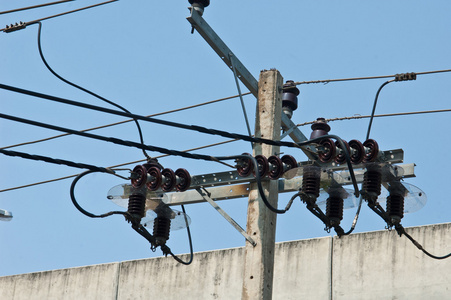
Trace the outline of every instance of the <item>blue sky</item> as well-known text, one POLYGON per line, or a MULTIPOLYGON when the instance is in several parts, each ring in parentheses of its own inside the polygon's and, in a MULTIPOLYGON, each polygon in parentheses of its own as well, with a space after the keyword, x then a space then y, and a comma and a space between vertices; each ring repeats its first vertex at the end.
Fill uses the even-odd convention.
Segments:
MULTIPOLYGON (((212 1, 203 17, 257 79, 262 69, 277 68, 286 80, 302 81, 380 75, 450 69, 451 25, 449 1, 261 1, 212 1)), ((180 1, 164 5, 155 1, 123 1, 45 21, 42 30, 42 46, 45 57, 54 70, 64 77, 113 101, 138 114, 148 115, 238 94, 233 74, 199 35, 190 33, 188 1, 180 1)), ((159 256, 162 251, 150 252, 148 243, 133 231, 123 218, 116 216, 104 219, 91 219, 76 211, 69 198, 71 179, 0 193, 0 208, 13 212, 13 221, 0 223, 0 276, 159 256)), ((428 203, 421 211, 404 216, 403 226, 413 226, 449 222, 451 205, 447 198, 448 154, 451 147, 449 113, 442 113, 374 119, 371 135, 383 150, 403 148, 405 155, 404 163, 416 163, 416 177, 405 181, 421 188, 428 195, 428 203)), ((45 67, 39 57, 37 46, 37 24, 20 31, 0 34, 0 83, 106 107, 110 106, 58 80, 45 67)), ((386 79, 370 80, 300 86, 299 109, 294 113, 293 123, 301 123, 321 117, 330 118, 370 114, 376 91, 386 79)), ((451 73, 418 76, 417 81, 389 83, 381 92, 376 113, 392 113, 444 109, 449 109, 451 73)), ((0 90, 3 113, 79 130, 124 120, 119 117, 0 90)), ((107 167, 144 158, 140 150, 73 136, 41 143, 18 147, 13 150, 107 167)), ((245 240, 208 203, 188 205, 195 252, 242 246, 245 240)), ((162 119, 247 134, 239 100, 236 98, 203 107, 161 116, 162 119)), ((0 155, 0 190, 79 173, 78 169, 0 155)), ((141 122, 146 144, 180 150, 220 142, 225 138, 141 122)), ((297 200, 289 212, 278 217, 276 240, 283 241, 327 236, 323 225, 297 200)), ((86 208, 96 213, 119 209, 105 199, 109 188, 126 181, 110 175, 95 174, 81 181, 76 190, 77 197, 86 208)), ((1 147, 52 136, 58 132, 0 119, 1 147)), ((30 21, 97 2, 79 0, 64 4, 0 16, 0 26, 21 21, 30 21)), ((168 156, 159 162, 171 169, 185 168, 193 175, 229 170, 225 165, 168 156)), ((368 119, 331 122, 332 133, 346 140, 365 140, 368 119)), ((385 226, 382 220, 364 206, 355 232, 383 230, 385 226)), ((196 152, 210 155, 232 155, 250 152, 249 142, 237 142, 196 152)), ((93 132, 100 135, 138 141, 137 129, 131 123, 93 132)), ((236 199, 218 203, 244 227, 246 223, 246 199, 236 199)), ((174 253, 189 252, 186 231, 172 231, 168 244, 174 253)), ((245 95, 244 99, 252 128, 254 124, 256 98, 245 95)), ((36 4, 34 0, 0 4, 0 11, 36 4)), ((308 160, 300 150, 282 149, 285 154, 291 154, 299 161, 308 160)), ((346 230, 351 223, 356 210, 347 210, 342 225, 346 230)), ((284 206, 291 194, 282 194, 278 206, 284 206)), ((309 136, 311 129, 305 126, 300 129, 309 136)))

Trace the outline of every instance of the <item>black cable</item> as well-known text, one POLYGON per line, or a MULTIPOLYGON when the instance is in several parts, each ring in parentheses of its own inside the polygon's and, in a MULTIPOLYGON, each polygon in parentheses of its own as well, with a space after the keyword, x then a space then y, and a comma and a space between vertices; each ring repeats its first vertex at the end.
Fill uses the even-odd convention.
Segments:
MULTIPOLYGON (((171 155, 194 159, 210 161, 217 161, 235 159, 236 157, 227 156, 225 157, 217 157, 205 155, 188 153, 180 151, 142 144, 110 137, 106 137, 85 132, 81 132, 74 130, 30 120, 16 117, 4 114, 0 114, 0 118, 3 118, 23 123, 41 127, 49 129, 56 130, 73 134, 109 142, 125 146, 134 147, 151 151, 155 151, 171 155)), ((341 138, 334 135, 325 135, 315 139, 309 140, 299 143, 292 143, 262 139, 260 138, 251 138, 244 135, 245 138, 253 140, 258 143, 263 142, 268 144, 298 148, 309 144, 318 142, 325 138, 331 138, 337 140, 344 151, 345 156, 350 174, 355 190, 355 196, 359 197, 359 192, 352 165, 350 160, 350 156, 341 138)), ((284 211, 273 208, 269 203, 265 203, 272 211, 280 213, 284 213, 284 211)), ((254 168, 256 168, 256 177, 259 178, 258 173, 258 166, 254 158, 250 158, 254 161, 254 168)), ((259 188, 261 193, 263 190, 260 183, 259 188)))
POLYGON ((48 100, 66 104, 103 112, 135 119, 141 120, 158 124, 195 131, 207 134, 223 136, 224 137, 259 143, 263 143, 278 146, 298 147, 294 143, 290 142, 275 141, 267 139, 251 137, 245 135, 234 133, 230 133, 225 131, 205 128, 200 126, 182 124, 174 122, 147 117, 106 108, 79 102, 58 97, 44 94, 11 86, 0 84, 0 89, 3 89, 23 94, 48 100))
POLYGON ((169 251, 169 254, 178 262, 185 265, 188 265, 192 263, 194 254, 193 253, 193 249, 192 240, 190 232, 188 220, 186 216, 186 212, 184 206, 185 205, 181 205, 182 210, 184 214, 186 224, 188 239, 189 239, 190 253, 190 259, 186 262, 180 259, 179 257, 172 253, 172 252, 168 247, 169 251))
POLYGON ((385 86, 390 83, 395 81, 395 79, 393 79, 388 81, 387 81, 380 86, 376 94, 373 106, 371 115, 367 132, 366 139, 367 141, 369 138, 370 132, 374 116, 376 107, 379 94, 384 86, 385 86))
POLYGON ((358 208, 355 216, 351 226, 350 230, 345 233, 343 233, 343 235, 347 235, 351 234, 354 230, 356 226, 359 216, 359 215, 363 201, 363 197, 361 195, 360 198, 358 208))
MULTIPOLYGON (((38 37, 37 37, 39 53, 42 61, 48 70, 56 77, 67 84, 68 84, 99 99, 103 101, 124 111, 125 112, 130 114, 130 111, 123 107, 95 93, 76 84, 64 78, 54 71, 50 66, 44 57, 41 45, 41 35, 42 23, 38 21, 38 37)), ((143 134, 139 123, 137 119, 133 119, 137 127, 141 143, 144 144, 143 134)), ((142 149, 144 156, 149 160, 151 159, 147 153, 142 149)))
POLYGON ((430 253, 423 248, 421 244, 420 244, 407 233, 402 225, 399 224, 398 226, 395 226, 396 229, 400 235, 404 234, 415 246, 425 254, 434 259, 441 260, 441 259, 445 259, 451 257, 451 253, 448 254, 443 256, 437 256, 430 253))
POLYGON ((373 120, 377 103, 378 97, 383 87, 392 82, 408 81, 412 80, 416 80, 417 74, 419 74, 420 73, 415 73, 411 72, 413 73, 403 73, 394 75, 395 78, 387 81, 380 86, 376 94, 370 119, 366 137, 366 140, 370 139, 369 138, 371 127, 373 120))
POLYGON ((16 9, 5 11, 0 12, 0 16, 2 14, 6 14, 16 12, 32 9, 37 8, 39 8, 47 6, 69 2, 75 0, 63 0, 59 1, 42 4, 26 7, 16 9))
POLYGON ((6 26, 6 28, 4 28, 0 29, 0 31, 3 31, 7 33, 26 28, 26 26, 35 24, 41 21, 61 16, 88 9, 106 4, 107 4, 118 1, 119 0, 110 0, 108 1, 88 6, 73 10, 50 16, 35 20, 27 22, 21 22, 18 24, 16 23, 15 25, 11 24, 11 26, 6 26))
POLYGON ((49 163, 68 166, 78 168, 84 169, 88 169, 93 172, 114 173, 112 169, 105 168, 87 164, 80 163, 76 163, 71 161, 61 159, 57 159, 39 155, 34 155, 26 153, 8 150, 0 149, 0 153, 9 156, 16 157, 20 157, 26 159, 39 161, 43 161, 49 163))
POLYGON ((110 212, 99 215, 94 214, 87 211, 80 206, 77 201, 74 192, 75 186, 80 179, 85 176, 92 173, 98 172, 100 171, 88 170, 78 175, 73 181, 70 188, 70 195, 72 202, 77 209, 82 213, 87 216, 91 218, 103 218, 118 214, 123 215, 127 218, 132 218, 132 217, 128 212, 118 211, 110 211, 110 212))
MULTIPOLYGON (((83 103, 58 97, 35 92, 2 84, 0 84, 0 89, 3 89, 40 98, 85 108, 104 112, 136 119, 168 126, 190 130, 213 135, 217 135, 229 138, 238 139, 251 142, 267 144, 275 146, 282 146, 298 148, 311 142, 307 141, 300 143, 277 141, 262 138, 250 137, 245 135, 223 131, 222 130, 210 129, 204 127, 193 125, 189 125, 147 117, 139 115, 127 113, 97 106, 83 103)), ((330 138, 339 138, 336 136, 331 135, 330 138)), ((67 132, 64 129, 63 132, 67 132)))

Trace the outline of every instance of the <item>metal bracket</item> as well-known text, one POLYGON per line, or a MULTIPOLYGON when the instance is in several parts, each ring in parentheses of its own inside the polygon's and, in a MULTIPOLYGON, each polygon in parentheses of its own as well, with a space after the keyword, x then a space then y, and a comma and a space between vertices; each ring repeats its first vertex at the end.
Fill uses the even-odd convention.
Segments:
POLYGON ((202 198, 215 208, 234 228, 246 238, 246 240, 250 242, 254 247, 257 245, 256 243, 239 224, 224 211, 210 196, 212 195, 204 188, 196 188, 196 191, 200 194, 202 198))

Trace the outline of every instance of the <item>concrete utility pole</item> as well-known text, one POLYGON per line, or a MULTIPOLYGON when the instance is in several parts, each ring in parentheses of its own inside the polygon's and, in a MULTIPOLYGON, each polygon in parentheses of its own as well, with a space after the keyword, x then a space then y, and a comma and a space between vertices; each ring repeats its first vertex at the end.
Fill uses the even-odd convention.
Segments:
MULTIPOLYGON (((242 294, 242 299, 250 300, 261 299, 272 299, 276 220, 277 215, 266 207, 259 195, 256 183, 251 183, 249 197, 247 217, 247 234, 251 236, 257 244, 255 247, 247 241, 245 249, 244 276, 242 294)), ((281 94, 283 82, 283 78, 277 70, 261 71, 258 86, 258 99, 256 115, 255 136, 275 140, 280 140, 282 105, 281 94)), ((274 180, 262 182, 267 199, 273 206, 277 207, 278 193, 278 182, 274 180)), ((254 156, 261 154, 267 157, 279 153, 279 147, 268 145, 254 144, 254 156)))

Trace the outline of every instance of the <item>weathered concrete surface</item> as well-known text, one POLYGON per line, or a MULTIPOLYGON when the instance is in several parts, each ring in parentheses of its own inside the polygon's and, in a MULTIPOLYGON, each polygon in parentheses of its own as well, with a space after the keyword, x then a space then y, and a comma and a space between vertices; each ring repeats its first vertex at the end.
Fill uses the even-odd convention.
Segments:
MULTIPOLYGON (((435 260, 425 255, 406 238, 397 236, 396 232, 379 231, 367 233, 356 234, 339 239, 334 237, 278 243, 275 250, 274 285, 273 299, 334 299, 410 299, 451 299, 451 258, 446 260, 435 260)), ((176 263, 172 258, 156 258, 19 275, 0 277, 0 299, 10 300, 35 299, 179 299, 187 300, 194 299, 241 299, 244 255, 243 247, 207 252, 196 253, 193 263, 187 266, 176 263)), ((443 255, 451 251, 451 223, 409 228, 407 231, 432 254, 443 255)), ((187 256, 180 257, 187 261, 187 256)))
POLYGON ((3 300, 19 300, 42 299, 50 300, 75 299, 116 299, 118 270, 119 263, 112 263, 110 264, 95 265, 85 267, 65 269, 50 271, 25 274, 12 276, 0 277, 0 298, 3 300))
MULTIPOLYGON (((353 235, 339 239, 334 237, 333 252, 333 300, 344 299, 348 300, 357 299, 406 299, 412 300, 419 299, 451 299, 451 258, 443 260, 436 260, 427 256, 413 245, 406 237, 399 237, 395 231, 379 231, 353 235)), ((405 230, 429 252, 436 255, 444 255, 451 252, 451 237, 450 233, 451 223, 409 228, 405 230)))
MULTIPOLYGON (((242 286, 244 253, 243 248, 229 249, 207 252, 196 253, 192 264, 188 266, 183 265, 168 257, 167 259, 157 258, 124 262, 121 264, 119 282, 118 299, 181 299, 185 300, 190 299, 240 299, 242 286)), ((184 261, 188 261, 189 256, 180 256, 184 261)))
POLYGON ((276 244, 273 299, 287 300, 314 299, 330 299, 331 269, 331 260, 332 238, 327 236, 326 238, 313 239, 280 243, 276 244))

